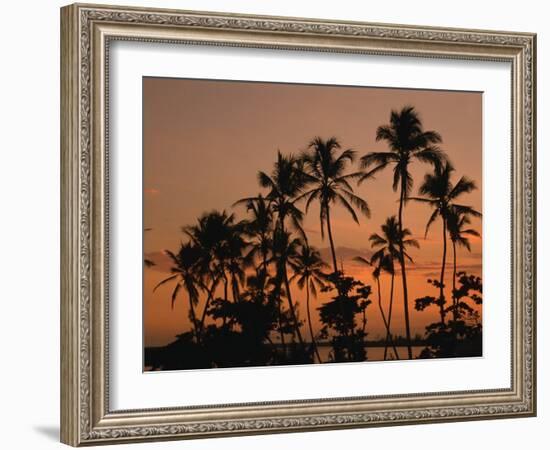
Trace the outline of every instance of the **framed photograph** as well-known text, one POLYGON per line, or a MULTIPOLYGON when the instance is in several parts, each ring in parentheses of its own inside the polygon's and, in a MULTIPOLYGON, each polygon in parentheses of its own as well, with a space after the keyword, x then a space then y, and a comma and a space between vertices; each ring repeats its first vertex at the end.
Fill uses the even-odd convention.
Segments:
POLYGON ((61 8, 62 312, 61 441, 74 446, 99 444, 530 416, 536 415, 535 286, 535 129, 536 35, 528 33, 436 28, 77 4, 61 8))

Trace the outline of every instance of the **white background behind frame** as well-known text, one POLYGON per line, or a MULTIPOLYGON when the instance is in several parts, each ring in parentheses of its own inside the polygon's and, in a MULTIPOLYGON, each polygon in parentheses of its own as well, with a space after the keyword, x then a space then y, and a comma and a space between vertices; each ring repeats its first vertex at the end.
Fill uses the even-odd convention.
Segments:
POLYGON ((109 297, 110 409, 117 410, 270 401, 506 388, 510 386, 510 266, 511 243, 510 218, 511 67, 509 63, 316 52, 124 41, 111 41, 110 53, 109 146, 110 170, 110 292, 109 297), (142 188, 142 76, 259 81, 477 91, 483 92, 483 211, 484 353, 482 358, 472 358, 251 368, 241 368, 142 373, 142 188), (497 167, 484 161, 500 161, 497 167), (330 383, 337 378, 346 383, 330 383), (473 379, 463 374, 477 374, 473 379))
MULTIPOLYGON (((0 223, 0 246, 4 256, 1 261, 3 313, 0 317, 0 338, 11 344, 3 347, 3 361, 11 361, 4 367, 0 389, 3 406, 0 416, 3 424, 2 445, 13 450, 25 449, 58 450, 67 448, 59 443, 59 150, 59 7, 68 4, 63 0, 29 0, 23 3, 8 2, 2 6, 6 20, 0 30, 4 60, 11 62, 0 73, 2 96, 0 115, 2 125, 0 177, 3 211, 7 212, 0 223), (45 262, 38 271, 32 273, 32 284, 38 288, 22 291, 21 286, 29 286, 29 254, 40 255, 45 262), (25 323, 18 319, 26 313, 25 323), (25 32, 21 33, 24 18, 25 32)), ((550 78, 550 55, 549 4, 537 0, 512 1, 506 0, 464 0, 454 3, 431 0, 380 2, 358 2, 354 0, 319 0, 315 2, 287 0, 140 0, 116 0, 118 4, 148 7, 159 7, 377 22, 537 32, 538 61, 537 114, 539 124, 550 122, 550 84, 543 81, 550 78)), ((410 450, 440 450, 443 441, 447 450, 464 450, 463 435, 479 449, 515 450, 519 448, 545 449, 550 425, 550 390, 548 350, 550 345, 550 327, 539 326, 537 334, 539 352, 538 365, 538 417, 530 418, 448 423, 225 438, 140 444, 139 449, 233 450, 330 449, 359 445, 374 448, 400 448, 410 450)), ((543 232, 538 235, 538 317, 550 317, 550 286, 545 275, 549 270, 550 235, 543 232)), ((550 211, 544 192, 550 192, 550 178, 543 169, 550 166, 550 152, 538 151, 538 230, 550 229, 550 211)), ((550 130, 540 125, 537 134, 538 148, 550 148, 550 130)), ((137 449, 136 444, 126 444, 115 447, 121 450, 137 449)))

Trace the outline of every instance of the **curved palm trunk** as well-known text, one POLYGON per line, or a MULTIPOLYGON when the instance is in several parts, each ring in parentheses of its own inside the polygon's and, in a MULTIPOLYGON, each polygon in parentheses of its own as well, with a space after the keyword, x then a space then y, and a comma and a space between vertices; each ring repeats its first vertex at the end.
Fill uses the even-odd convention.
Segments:
POLYGON ((286 346, 284 335, 282 319, 282 313, 280 297, 278 303, 277 301, 278 311, 279 333, 280 335, 281 343, 285 357, 286 358, 287 351, 286 346))
POLYGON ((308 321, 309 329, 313 348, 316 356, 320 364, 322 362, 315 339, 312 326, 312 323, 310 311, 310 296, 309 283, 309 279, 310 278, 306 279, 306 305, 308 321))
MULTIPOLYGON (((282 347, 285 358, 287 357, 287 349, 284 335, 283 326, 283 321, 282 302, 280 298, 281 292, 281 284, 280 275, 276 272, 277 280, 277 288, 276 297, 278 298, 278 302, 279 330, 281 342, 282 347)), ((279 216, 278 220, 281 231, 284 232, 284 217, 279 216)), ((266 269, 266 277, 267 275, 267 260, 264 260, 264 266, 266 269)), ((278 264, 276 264, 275 269, 278 270, 278 264)), ((275 230, 272 232, 275 233, 275 230)))
POLYGON ((292 299, 291 295, 290 286, 286 269, 286 265, 282 269, 288 303, 289 303, 289 307, 295 325, 295 329, 298 340, 301 346, 305 349, 305 344, 302 337, 297 317, 292 299))
POLYGON ((217 281, 213 279, 211 287, 208 290, 208 294, 207 298, 201 318, 199 330, 199 335, 202 336, 203 328, 204 330, 204 325, 209 304, 213 297, 213 293, 214 287, 217 281))
MULTIPOLYGON (((228 283, 229 283, 224 271, 223 275, 224 281, 223 280, 224 286, 224 301, 227 302, 228 302, 228 283)), ((227 319, 226 320, 226 315, 223 315, 222 323, 225 327, 226 323, 227 319)))
POLYGON ((399 251, 400 253, 399 257, 401 270, 403 289, 404 314, 405 322, 407 345, 408 359, 412 359, 412 351, 410 327, 408 300, 408 294, 406 272, 403 239, 403 222, 402 217, 404 200, 405 190, 405 178, 402 177, 401 191, 400 198, 398 216, 399 244, 399 251))
POLYGON ((326 215, 327 229, 329 240, 334 269, 334 273, 338 271, 337 262, 334 243, 332 233, 330 218, 330 210, 328 205, 325 205, 326 209, 326 215))
POLYGON ((240 293, 239 284, 237 279, 234 274, 232 274, 231 279, 233 302, 237 302, 240 301, 240 293))
MULTIPOLYGON (((381 295, 381 290, 379 277, 376 277, 378 294, 378 304, 381 315, 386 331, 386 343, 388 339, 388 336, 390 336, 390 331, 389 324, 383 309, 381 295)), ((392 341, 392 346, 397 359, 398 359, 397 349, 396 348, 392 341)), ((386 360, 387 355, 385 350, 384 356, 384 360, 386 360)))
POLYGON ((200 335, 198 327, 197 322, 194 305, 193 306, 193 301, 192 296, 188 294, 190 309, 191 318, 193 325, 194 333, 197 343, 200 343, 200 335))
POLYGON ((386 336, 386 340, 384 352, 384 361, 387 357, 387 351, 390 344, 394 345, 393 346, 396 358, 398 360, 400 359, 394 343, 393 338, 391 334, 391 322, 393 309, 394 287, 394 280, 395 276, 392 272, 391 280, 390 295, 390 301, 388 315, 388 332, 386 336))
POLYGON ((440 299, 439 297, 440 302, 439 306, 440 310, 441 322, 445 326, 445 317, 444 300, 445 302, 444 293, 444 275, 446 263, 447 244, 446 233, 446 221, 443 217, 443 248, 442 265, 440 277, 440 299))
POLYGON ((453 286, 452 284, 453 292, 452 298, 453 300, 453 320, 456 321, 458 320, 458 310, 457 306, 458 304, 458 300, 455 293, 456 291, 457 262, 456 249, 456 243, 453 239, 452 243, 453 245, 453 286))

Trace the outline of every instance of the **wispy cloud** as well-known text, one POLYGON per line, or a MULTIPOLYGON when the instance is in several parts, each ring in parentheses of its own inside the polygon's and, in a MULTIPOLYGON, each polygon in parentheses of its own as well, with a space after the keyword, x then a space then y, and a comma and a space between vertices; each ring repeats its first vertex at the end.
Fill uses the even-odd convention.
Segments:
MULTIPOLYGON (((364 248, 354 248, 342 246, 338 246, 335 250, 338 262, 343 261, 349 262, 353 262, 353 258, 360 256, 368 259, 372 256, 372 252, 368 249, 364 248)), ((329 247, 325 247, 318 250, 325 261, 331 261, 332 259, 331 251, 329 247)))
POLYGON ((160 272, 169 272, 172 266, 172 262, 170 258, 166 254, 164 251, 155 251, 151 252, 144 253, 144 259, 149 260, 155 264, 148 269, 153 270, 160 272))

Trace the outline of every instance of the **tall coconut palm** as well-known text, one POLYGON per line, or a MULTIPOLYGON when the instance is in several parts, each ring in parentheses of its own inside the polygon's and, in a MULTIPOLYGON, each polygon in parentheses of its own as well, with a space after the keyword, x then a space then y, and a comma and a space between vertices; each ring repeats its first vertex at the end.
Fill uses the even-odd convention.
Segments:
POLYGON ((407 247, 412 247, 419 248, 419 244, 415 239, 411 238, 412 234, 410 230, 406 228, 400 230, 398 222, 395 216, 387 217, 385 222, 381 227, 381 234, 374 233, 369 236, 370 243, 375 252, 372 256, 372 261, 376 261, 382 259, 386 254, 389 259, 388 263, 390 268, 385 271, 391 274, 390 301, 388 315, 388 329, 386 337, 385 354, 386 359, 388 347, 393 338, 391 332, 391 323, 393 315, 394 284, 395 270, 394 260, 399 262, 402 248, 404 257, 412 263, 413 261, 407 252, 407 247))
POLYGON ((303 169, 303 161, 292 155, 285 156, 278 152, 277 156, 277 160, 271 175, 261 171, 258 174, 258 180, 260 185, 269 190, 266 198, 270 203, 273 211, 276 215, 277 222, 277 226, 283 233, 286 229, 286 222, 290 220, 290 225, 304 236, 302 227, 303 213, 296 205, 297 202, 302 193, 307 181, 305 173, 303 169))
POLYGON ((277 228, 274 232, 273 245, 273 254, 272 259, 276 268, 276 273, 275 277, 277 286, 277 292, 279 296, 282 290, 281 288, 284 283, 284 292, 288 302, 289 309, 294 325, 296 336, 301 346, 305 349, 305 344, 300 329, 300 325, 291 293, 290 283, 288 275, 288 266, 290 261, 296 258, 298 254, 298 248, 302 245, 302 241, 298 238, 293 238, 289 232, 277 228))
POLYGON ((192 325, 192 329, 198 343, 200 340, 200 334, 195 312, 195 307, 198 303, 199 291, 200 283, 197 270, 197 265, 201 257, 201 250, 197 247, 190 243, 182 244, 177 254, 167 250, 164 252, 169 256, 172 261, 173 265, 170 270, 171 275, 157 284, 154 288, 153 292, 157 290, 160 286, 173 281, 176 283, 171 295, 171 305, 172 309, 179 293, 182 288, 187 291, 189 302, 189 315, 192 325))
POLYGON ((466 227, 471 223, 468 214, 462 213, 458 213, 454 210, 451 210, 448 218, 447 219, 447 226, 453 249, 453 313, 453 318, 456 322, 458 318, 456 291, 457 263, 457 247, 461 247, 465 248, 470 252, 471 248, 468 236, 474 236, 478 237, 481 235, 474 229, 466 227))
POLYGON ((225 256, 228 262, 227 269, 230 279, 232 291, 233 301, 236 302, 240 300, 240 286, 244 285, 246 280, 245 265, 245 254, 250 245, 244 238, 247 222, 239 222, 229 227, 228 234, 225 244, 225 256))
MULTIPOLYGON (((306 236, 302 228, 303 213, 296 204, 306 184, 306 177, 301 159, 291 155, 285 156, 278 150, 277 159, 270 174, 262 171, 258 172, 258 180, 261 187, 268 189, 266 198, 275 217, 276 223, 272 230, 272 244, 274 248, 272 258, 275 263, 276 272, 275 279, 277 283, 275 291, 276 296, 280 296, 283 284, 287 284, 288 278, 286 262, 277 261, 275 247, 285 247, 281 244, 289 241, 286 230, 288 221, 290 226, 304 236, 306 236)), ((295 318, 294 309, 291 298, 289 299, 290 309, 300 341, 302 341, 298 322, 295 318)), ((282 331, 283 316, 279 301, 279 316, 280 328, 282 331)), ((284 347, 284 335, 281 330, 281 338, 284 347)), ((291 292, 287 287, 289 297, 291 292)))
POLYGON ((386 360, 388 347, 392 342, 393 338, 391 332, 391 323, 393 315, 394 286, 395 270, 395 261, 399 261, 400 255, 400 250, 399 246, 401 241, 403 241, 404 255, 407 260, 412 263, 413 261, 406 249, 412 247, 419 248, 418 240, 411 238, 412 234, 408 228, 403 229, 402 234, 402 240, 396 216, 391 216, 386 219, 385 223, 381 225, 381 234, 374 233, 369 236, 369 240, 374 252, 370 260, 371 264, 380 266, 386 272, 391 275, 390 296, 387 324, 386 344, 385 346, 384 357, 386 360))
POLYGON ((305 243, 301 246, 297 255, 288 262, 294 273, 290 280, 291 282, 296 280, 297 284, 300 289, 306 288, 306 308, 311 341, 319 363, 322 363, 319 353, 314 334, 312 324, 310 308, 310 293, 317 298, 317 290, 325 286, 326 274, 322 271, 329 266, 322 260, 319 251, 305 243))
MULTIPOLYGON (((403 208, 413 186, 413 179, 409 170, 411 162, 416 161, 430 164, 439 168, 446 159, 446 155, 435 145, 441 142, 441 137, 436 131, 424 131, 422 123, 418 114, 414 107, 405 105, 400 111, 392 110, 389 124, 378 127, 376 134, 376 141, 384 140, 388 145, 388 152, 369 152, 361 158, 362 167, 369 170, 359 179, 360 183, 389 166, 393 166, 393 190, 399 192, 398 227, 401 235, 404 227, 403 220, 403 208)), ((410 327, 405 256, 402 240, 399 241, 399 260, 401 268, 403 291, 404 312, 408 352, 408 357, 412 360, 412 351, 410 327)))
POLYGON ((347 169, 355 160, 355 153, 352 149, 341 150, 341 144, 334 136, 326 140, 316 136, 309 144, 309 151, 303 155, 307 170, 308 180, 313 186, 301 196, 306 199, 306 213, 313 201, 318 201, 320 206, 320 218, 321 234, 324 238, 324 229, 326 225, 330 246, 334 271, 338 271, 336 254, 331 223, 331 207, 335 204, 339 204, 346 209, 357 224, 359 220, 355 208, 365 216, 370 217, 369 206, 365 200, 354 194, 350 181, 358 178, 363 175, 361 172, 345 173, 347 169))
POLYGON ((430 205, 433 210, 431 215, 427 223, 425 233, 426 237, 430 227, 439 216, 442 222, 442 235, 443 245, 442 260, 439 284, 440 293, 439 298, 437 303, 440 309, 441 324, 445 324, 445 310, 444 305, 445 301, 444 290, 445 273, 447 250, 447 233, 449 217, 453 214, 464 214, 478 217, 482 215, 470 206, 454 203, 457 198, 476 189, 475 182, 463 176, 453 187, 451 180, 454 169, 448 161, 442 166, 435 168, 434 172, 426 174, 423 182, 419 189, 419 193, 425 197, 414 197, 411 199, 430 205))
POLYGON ((389 339, 393 348, 395 358, 399 360, 399 355, 391 337, 390 327, 382 302, 380 278, 381 275, 384 271, 392 275, 392 283, 391 287, 392 295, 393 297, 393 262, 389 254, 378 252, 379 256, 376 261, 371 258, 371 260, 358 256, 353 258, 355 261, 365 265, 374 267, 372 274, 372 276, 376 282, 377 286, 378 300, 378 305, 381 316, 386 332, 386 342, 384 356, 385 361, 387 358, 387 351, 388 339, 389 339))
POLYGON ((260 194, 257 197, 247 198, 237 201, 234 205, 245 205, 247 210, 251 217, 246 223, 243 231, 253 240, 250 244, 250 251, 246 256, 246 260, 252 264, 259 260, 259 264, 256 269, 261 269, 265 278, 268 274, 268 267, 267 263, 271 250, 272 244, 273 222, 273 213, 269 201, 260 194))
POLYGON ((200 322, 199 330, 202 332, 208 308, 218 284, 223 282, 224 294, 224 299, 228 301, 228 290, 229 284, 228 273, 231 257, 231 248, 228 243, 231 241, 234 231, 235 221, 233 213, 229 215, 224 211, 212 211, 202 215, 195 225, 183 227, 182 230, 191 240, 194 245, 201 250, 201 255, 197 264, 203 283, 203 287, 207 294, 207 300, 204 307, 200 322))

